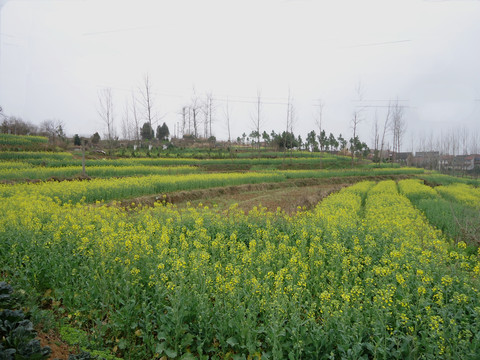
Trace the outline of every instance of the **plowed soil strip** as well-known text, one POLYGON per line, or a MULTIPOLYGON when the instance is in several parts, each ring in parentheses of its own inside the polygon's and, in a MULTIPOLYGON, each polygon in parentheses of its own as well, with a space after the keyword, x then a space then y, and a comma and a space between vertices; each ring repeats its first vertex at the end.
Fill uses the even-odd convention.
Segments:
POLYGON ((228 208, 232 204, 237 203, 239 207, 245 211, 249 211, 255 206, 261 205, 272 211, 276 211, 278 207, 290 214, 294 213, 300 209, 311 209, 326 196, 356 182, 367 180, 379 181, 387 179, 398 180, 411 177, 407 175, 386 175, 380 176, 316 178, 295 179, 280 183, 245 184, 236 186, 218 187, 207 189, 174 192, 165 194, 152 195, 120 201, 120 206, 126 207, 139 206, 152 206, 156 202, 163 201, 174 204, 180 207, 185 207, 189 204, 196 206, 200 203, 212 207, 216 205, 220 209, 228 208))

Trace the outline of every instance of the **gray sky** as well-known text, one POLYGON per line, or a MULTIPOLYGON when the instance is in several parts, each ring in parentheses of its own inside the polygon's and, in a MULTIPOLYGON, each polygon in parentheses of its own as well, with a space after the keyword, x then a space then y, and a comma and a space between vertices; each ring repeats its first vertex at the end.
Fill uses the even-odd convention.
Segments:
POLYGON ((98 92, 103 87, 112 87, 118 130, 127 99, 141 84, 144 74, 148 73, 153 87, 156 114, 166 122, 172 134, 182 106, 190 101, 193 87, 200 98, 210 91, 217 100, 214 133, 220 139, 227 139, 223 99, 230 98, 232 138, 253 130, 254 99, 260 88, 264 102, 262 130, 285 129, 286 100, 290 88, 296 111, 295 132, 305 138, 306 133, 315 127, 315 101, 320 98, 325 103, 323 124, 326 131, 351 136, 350 119, 357 103, 356 86, 360 81, 364 90, 365 119, 360 125, 360 135, 370 144, 374 113, 382 121, 389 98, 403 100, 408 129, 403 148, 409 148, 412 135, 419 137, 434 130, 446 132, 457 126, 480 131, 480 1, 361 0, 290 0, 61 0, 11 0, 1 9, 0 86, 0 102, 6 114, 19 116, 38 125, 44 119, 59 119, 65 122, 67 133, 90 135, 96 131, 103 135, 104 127, 97 114, 98 92))

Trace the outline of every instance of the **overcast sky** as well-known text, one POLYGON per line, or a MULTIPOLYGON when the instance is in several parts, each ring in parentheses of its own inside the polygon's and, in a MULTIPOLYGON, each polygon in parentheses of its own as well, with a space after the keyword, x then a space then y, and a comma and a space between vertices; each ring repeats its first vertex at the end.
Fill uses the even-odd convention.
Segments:
POLYGON ((254 100, 259 89, 264 100, 262 130, 285 129, 287 96, 290 89, 296 111, 295 132, 305 138, 306 133, 315 128, 316 100, 324 101, 324 128, 329 132, 351 136, 350 122, 358 99, 355 89, 359 81, 363 88, 364 121, 360 125, 360 133, 364 141, 371 143, 371 131, 375 116, 382 122, 388 100, 399 99, 405 107, 405 117, 409 131, 404 140, 404 149, 408 149, 412 137, 417 138, 434 130, 447 132, 456 127, 480 131, 480 1, 360 0, 135 0, 10 0, 1 8, 0 87, 0 104, 7 115, 16 115, 36 124, 46 119, 58 119, 64 121, 67 134, 104 134, 104 125, 97 114, 99 89, 110 86, 114 94, 115 118, 119 131, 126 101, 141 84, 144 75, 148 73, 154 92, 155 111, 161 122, 166 121, 172 134, 182 106, 189 103, 194 88, 200 98, 210 91, 216 100, 214 134, 220 139, 227 139, 223 100, 229 97, 233 138, 253 130, 254 100))

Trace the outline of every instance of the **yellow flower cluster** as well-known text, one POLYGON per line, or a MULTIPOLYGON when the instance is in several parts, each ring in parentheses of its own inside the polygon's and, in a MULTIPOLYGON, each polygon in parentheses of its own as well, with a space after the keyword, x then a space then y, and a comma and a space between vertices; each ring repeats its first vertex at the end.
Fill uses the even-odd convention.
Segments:
POLYGON ((34 196, 41 194, 51 198, 56 198, 64 202, 79 202, 83 199, 87 202, 92 202, 105 200, 124 199, 149 194, 159 194, 165 192, 213 187, 218 186, 235 185, 249 183, 272 182, 281 181, 285 179, 282 175, 272 172, 266 173, 227 173, 197 174, 185 174, 181 176, 169 175, 152 175, 140 177, 113 178, 107 179, 95 179, 90 181, 52 182, 33 184, 0 185, 0 196, 7 197, 15 197, 27 194, 34 196))
POLYGON ((480 208, 480 190, 469 185, 457 183, 452 185, 442 186, 436 187, 436 191, 447 199, 451 199, 455 201, 459 202, 474 208, 480 208))

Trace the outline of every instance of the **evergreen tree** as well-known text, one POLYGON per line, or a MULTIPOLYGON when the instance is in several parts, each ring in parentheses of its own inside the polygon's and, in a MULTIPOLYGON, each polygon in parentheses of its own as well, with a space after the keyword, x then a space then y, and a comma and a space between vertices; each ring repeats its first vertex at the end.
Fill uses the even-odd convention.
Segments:
POLYGON ((141 136, 142 140, 149 140, 153 139, 154 135, 154 131, 151 126, 149 122, 145 122, 142 127, 140 133, 141 131, 141 136))
POLYGON ((96 133, 92 135, 91 140, 92 144, 97 144, 99 143, 101 139, 101 138, 97 131, 96 133))
POLYGON ((81 146, 81 139, 78 134, 75 134, 73 138, 74 145, 77 146, 81 146))
POLYGON ((168 127, 165 122, 162 125, 162 126, 159 125, 156 130, 156 136, 160 141, 167 140, 168 140, 169 135, 170 135, 168 127))

